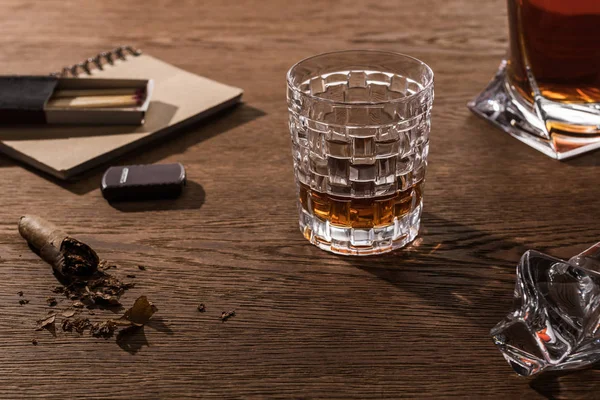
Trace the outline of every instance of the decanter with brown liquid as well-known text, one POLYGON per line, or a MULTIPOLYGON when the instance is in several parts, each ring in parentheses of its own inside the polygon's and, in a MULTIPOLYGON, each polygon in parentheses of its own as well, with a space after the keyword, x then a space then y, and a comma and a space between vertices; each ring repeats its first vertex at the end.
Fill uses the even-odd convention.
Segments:
POLYGON ((542 96, 550 100, 568 103, 600 103, 600 0, 508 0, 508 8, 510 32, 510 56, 508 66, 508 77, 520 94, 533 101, 534 95, 529 79, 533 78, 542 96), (532 74, 529 78, 527 72, 528 68, 532 74))
POLYGON ((516 138, 551 157, 562 160, 600 148, 600 0, 507 0, 510 42, 508 54, 494 78, 480 95, 468 104, 469 108, 478 115, 488 120, 516 138))

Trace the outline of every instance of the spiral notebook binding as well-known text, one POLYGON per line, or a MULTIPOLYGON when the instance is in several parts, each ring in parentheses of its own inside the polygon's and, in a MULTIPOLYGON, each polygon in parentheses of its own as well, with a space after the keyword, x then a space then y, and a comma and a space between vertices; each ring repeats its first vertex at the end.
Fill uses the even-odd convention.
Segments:
POLYGON ((81 71, 88 75, 91 75, 94 69, 103 70, 106 65, 114 65, 116 59, 125 61, 128 56, 133 56, 138 57, 143 51, 131 46, 120 46, 110 51, 100 53, 95 56, 78 63, 63 67, 61 71, 53 73, 50 75, 60 77, 78 77, 81 71))

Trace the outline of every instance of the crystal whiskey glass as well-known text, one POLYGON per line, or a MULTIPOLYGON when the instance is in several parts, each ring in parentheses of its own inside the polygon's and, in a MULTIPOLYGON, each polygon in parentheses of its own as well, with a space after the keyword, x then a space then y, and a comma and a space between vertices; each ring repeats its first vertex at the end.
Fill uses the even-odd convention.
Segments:
POLYGON ((416 59, 400 54, 377 51, 344 51, 319 55, 303 60, 292 67, 287 74, 287 95, 294 167, 298 193, 299 222, 301 231, 310 242, 321 248, 338 254, 359 255, 379 254, 402 247, 414 239, 418 233, 423 202, 423 190, 429 145, 430 117, 433 99, 433 73, 427 65, 416 59))

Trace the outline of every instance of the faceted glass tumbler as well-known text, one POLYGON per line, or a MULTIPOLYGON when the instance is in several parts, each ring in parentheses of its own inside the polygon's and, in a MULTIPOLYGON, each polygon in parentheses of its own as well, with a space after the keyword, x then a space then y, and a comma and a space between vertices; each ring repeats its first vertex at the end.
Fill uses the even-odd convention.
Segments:
POLYGON ((318 55, 298 62, 287 73, 287 98, 294 167, 298 193, 299 226, 306 239, 320 248, 334 253, 350 255, 366 255, 383 253, 402 247, 414 239, 418 233, 423 200, 423 189, 429 145, 430 117, 434 94, 432 70, 420 60, 401 54, 378 51, 344 51, 318 55))

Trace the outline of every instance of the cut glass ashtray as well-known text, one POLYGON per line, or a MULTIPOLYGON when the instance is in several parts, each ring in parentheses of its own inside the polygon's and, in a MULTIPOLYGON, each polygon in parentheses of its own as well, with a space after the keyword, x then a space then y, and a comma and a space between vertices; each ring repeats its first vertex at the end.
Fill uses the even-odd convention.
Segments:
POLYGON ((494 342, 505 358, 518 374, 528 376, 549 370, 570 370, 584 368, 600 360, 600 242, 566 262, 533 250, 527 251, 522 257, 517 267, 513 310, 490 331, 494 342))

